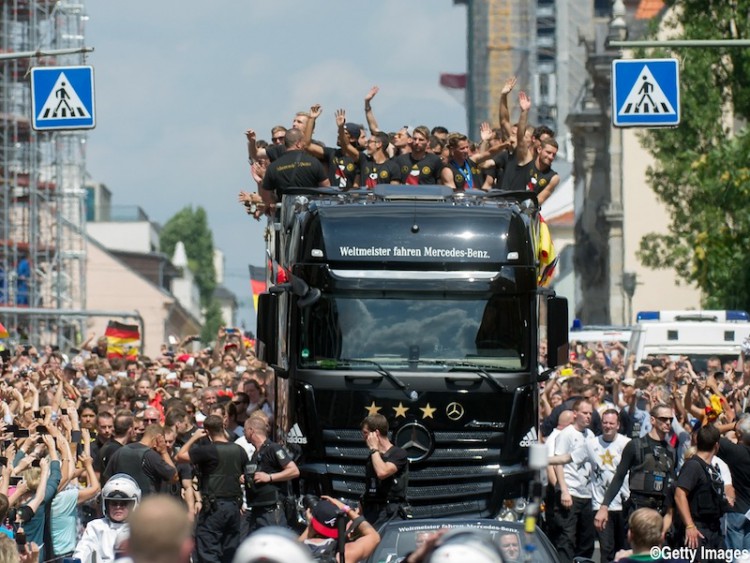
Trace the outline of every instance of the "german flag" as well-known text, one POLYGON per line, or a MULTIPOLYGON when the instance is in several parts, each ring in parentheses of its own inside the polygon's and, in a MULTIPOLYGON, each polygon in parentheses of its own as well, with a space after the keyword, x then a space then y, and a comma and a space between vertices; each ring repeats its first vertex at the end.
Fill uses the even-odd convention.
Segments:
POLYGON ((265 292, 267 288, 266 277, 264 268, 250 265, 249 267, 250 277, 250 283, 253 296, 253 303, 256 314, 258 310, 258 297, 261 293, 265 292))
POLYGON ((136 325, 130 325, 114 321, 109 321, 105 333, 108 341, 107 358, 137 358, 140 341, 139 327, 136 325))

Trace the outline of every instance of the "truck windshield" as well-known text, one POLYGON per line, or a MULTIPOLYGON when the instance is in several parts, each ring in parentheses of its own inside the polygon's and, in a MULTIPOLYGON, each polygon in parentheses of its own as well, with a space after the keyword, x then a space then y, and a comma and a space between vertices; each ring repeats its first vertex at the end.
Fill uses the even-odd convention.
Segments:
POLYGON ((376 362, 390 370, 434 370, 437 365, 447 370, 456 366, 478 366, 491 371, 517 371, 527 369, 529 362, 530 323, 528 305, 518 296, 499 296, 463 298, 416 296, 412 294, 407 297, 361 297, 324 295, 316 304, 303 310, 299 351, 299 365, 303 368, 332 369, 352 368, 357 362, 376 362))

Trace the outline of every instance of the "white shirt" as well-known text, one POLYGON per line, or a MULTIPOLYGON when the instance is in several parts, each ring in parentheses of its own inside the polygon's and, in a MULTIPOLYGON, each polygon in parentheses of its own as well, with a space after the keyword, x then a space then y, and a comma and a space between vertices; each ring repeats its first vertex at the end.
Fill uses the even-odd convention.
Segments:
MULTIPOLYGON (((597 436, 587 439, 584 450, 584 454, 592 466, 592 475, 591 484, 593 509, 598 510, 602 503, 605 491, 611 482, 622 457, 622 453, 626 444, 631 440, 618 432, 612 442, 605 441, 602 436, 597 436)), ((622 500, 629 497, 629 488, 628 479, 626 478, 618 494, 613 500, 609 507, 610 510, 622 510, 622 500)), ((579 453, 574 453, 572 458, 575 462, 579 453)))
POLYGON ((573 423, 561 431, 556 440, 555 447, 555 455, 571 454, 573 460, 563 466, 564 478, 571 496, 579 498, 591 498, 591 474, 592 466, 585 453, 585 443, 588 438, 593 437, 593 433, 588 428, 580 432, 573 423))

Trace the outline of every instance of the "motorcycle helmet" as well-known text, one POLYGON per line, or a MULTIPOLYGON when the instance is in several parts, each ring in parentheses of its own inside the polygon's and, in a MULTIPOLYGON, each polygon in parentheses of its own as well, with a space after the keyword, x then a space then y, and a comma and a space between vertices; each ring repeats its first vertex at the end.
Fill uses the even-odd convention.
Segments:
POLYGON ((119 500, 129 500, 134 502, 131 510, 137 506, 141 498, 141 490, 136 481, 128 475, 123 473, 119 473, 114 475, 107 481, 102 490, 103 511, 105 515, 109 515, 108 508, 108 501, 116 499, 119 500))

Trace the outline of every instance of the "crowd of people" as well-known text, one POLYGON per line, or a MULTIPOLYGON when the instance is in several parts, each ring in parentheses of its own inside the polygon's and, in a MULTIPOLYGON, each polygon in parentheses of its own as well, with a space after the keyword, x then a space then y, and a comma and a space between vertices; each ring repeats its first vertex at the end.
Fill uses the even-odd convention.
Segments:
POLYGON ((731 560, 744 549, 750 551, 750 471, 750 415, 746 414, 750 386, 750 362, 745 362, 745 350, 735 359, 709 358, 702 370, 694 367, 686 356, 678 360, 665 356, 649 356, 639 366, 620 342, 591 344, 573 343, 570 364, 546 383, 540 397, 541 433, 549 454, 548 483, 545 516, 546 530, 565 563, 577 557, 591 557, 598 539, 602 562, 615 560, 618 551, 628 548, 626 533, 629 515, 640 508, 653 509, 663 516, 662 536, 665 547, 694 549, 694 560, 731 560))
POLYGON ((0 385, 3 436, 0 481, 0 533, 23 545, 23 561, 60 561, 69 556, 85 563, 115 561, 133 554, 128 540, 132 519, 152 497, 176 502, 184 514, 190 534, 174 529, 180 542, 147 542, 148 550, 171 550, 176 558, 146 559, 142 561, 185 561, 186 554, 198 562, 232 562, 240 542, 262 527, 295 530, 309 553, 329 550, 338 544, 337 514, 348 519, 346 554, 351 562, 368 556, 380 540, 375 526, 394 517, 404 500, 409 475, 406 453, 389 441, 388 421, 380 414, 362 420, 362 442, 370 451, 366 472, 369 485, 360 505, 348 508, 336 499, 306 497, 305 510, 298 506, 290 485, 301 475, 292 452, 270 439, 273 423, 273 396, 269 368, 254 356, 252 342, 240 329, 221 328, 213 348, 195 349, 192 336, 173 347, 164 345, 158 357, 113 358, 106 337, 90 338, 78 349, 65 353, 50 346, 39 352, 34 346, 19 346, 0 355, 2 374, 0 385))
MULTIPOLYGON (((390 443, 388 421, 379 414, 362 420, 362 441, 370 451, 366 472, 368 485, 362 506, 348 507, 335 498, 314 499, 300 511, 289 488, 300 475, 292 452, 270 440, 274 400, 268 366, 255 358, 249 340, 237 329, 220 329, 213 348, 193 349, 190 336, 173 348, 165 345, 156 358, 109 358, 106 338, 92 339, 67 355, 49 346, 40 352, 30 345, 3 354, 0 387, 3 435, 0 480, 0 534, 22 541, 22 560, 50 561, 72 556, 87 561, 113 561, 128 554, 129 522, 149 496, 174 501, 184 513, 189 532, 167 547, 174 552, 193 554, 195 561, 233 561, 244 538, 253 538, 258 530, 294 529, 308 552, 326 552, 344 545, 349 561, 367 557, 379 543, 378 525, 395 518, 407 499, 408 465, 404 451, 390 443), (337 542, 343 532, 349 541, 337 542), (341 517, 347 525, 339 531, 341 517)), ((649 357, 638 367, 621 343, 573 344, 570 363, 556 372, 540 391, 540 435, 549 453, 544 526, 564 563, 578 556, 591 557, 598 539, 602 562, 613 561, 628 548, 628 520, 641 507, 659 514, 664 546, 750 550, 750 472, 750 418, 745 414, 750 386, 750 362, 710 358, 700 371, 686 358, 649 357)), ((440 546, 436 535, 430 546, 440 546)))
POLYGON ((441 184, 458 191, 475 190, 530 190, 535 192, 541 205, 551 194, 559 182, 559 176, 551 167, 558 150, 553 131, 546 126, 532 127, 527 121, 532 102, 524 92, 518 94, 519 119, 511 123, 508 98, 516 84, 515 78, 509 78, 503 87, 499 107, 500 126, 494 130, 487 122, 480 125, 480 139, 472 141, 462 132, 450 132, 443 126, 403 126, 389 133, 381 129, 374 115, 372 103, 379 90, 374 86, 364 98, 364 110, 367 126, 349 121, 343 108, 333 112, 338 134, 334 147, 313 138, 316 123, 324 111, 318 104, 295 115, 289 128, 280 125, 272 128, 270 143, 260 139, 253 128, 246 131, 247 143, 252 175, 258 186, 257 193, 240 192, 240 201, 255 218, 272 211, 286 189, 297 187, 329 187, 343 191, 374 188, 377 184, 404 184, 408 185, 441 184))

